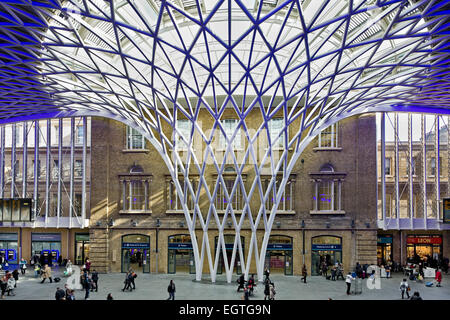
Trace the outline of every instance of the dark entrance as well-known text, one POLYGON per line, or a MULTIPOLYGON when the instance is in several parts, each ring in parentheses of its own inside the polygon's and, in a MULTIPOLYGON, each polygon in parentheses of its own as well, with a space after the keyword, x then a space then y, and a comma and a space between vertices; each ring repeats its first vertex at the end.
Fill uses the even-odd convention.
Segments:
POLYGON ((293 275, 293 251, 292 238, 287 236, 275 235, 269 238, 269 242, 267 248, 265 260, 265 268, 269 269, 271 274, 275 274, 279 273, 287 275, 293 275))
POLYGON ((342 263, 342 240, 340 237, 332 236, 319 236, 312 238, 312 246, 311 250, 312 254, 312 266, 311 275, 321 275, 320 269, 324 262, 329 266, 333 265, 336 263, 342 263))
POLYGON ((377 242, 377 263, 380 267, 381 265, 385 265, 393 259, 392 252, 393 239, 392 235, 378 235, 377 242))
POLYGON ((190 235, 173 235, 168 238, 168 274, 182 273, 186 273, 195 274, 195 265, 192 246, 191 239, 190 235))
POLYGON ((89 256, 90 245, 89 240, 89 233, 85 233, 87 234, 76 234, 75 237, 75 264, 78 265, 83 265, 89 256))
POLYGON ((150 273, 150 237, 143 235, 136 234, 138 235, 127 235, 122 237, 122 261, 121 272, 127 272, 130 268, 136 271, 140 271, 141 269, 143 273, 150 273))

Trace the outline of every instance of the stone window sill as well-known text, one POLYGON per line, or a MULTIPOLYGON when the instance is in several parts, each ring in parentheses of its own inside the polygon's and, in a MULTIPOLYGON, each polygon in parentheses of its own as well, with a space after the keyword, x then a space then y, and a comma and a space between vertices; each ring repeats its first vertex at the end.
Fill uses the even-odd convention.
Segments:
POLYGON ((312 215, 344 215, 345 213, 346 212, 341 210, 325 211, 319 211, 311 210, 310 213, 312 215))
POLYGON ((122 152, 125 153, 147 153, 151 150, 147 149, 123 149, 122 152))
POLYGON ((152 210, 121 210, 120 209, 119 214, 124 215, 150 215, 152 214, 152 210))
MULTIPOLYGON (((184 211, 182 210, 166 210, 166 214, 179 215, 184 215, 184 211)), ((189 213, 193 214, 191 213, 195 212, 193 210, 189 210, 189 213)))
POLYGON ((313 148, 314 153, 315 152, 320 151, 342 151, 342 148, 340 147, 317 147, 313 148))

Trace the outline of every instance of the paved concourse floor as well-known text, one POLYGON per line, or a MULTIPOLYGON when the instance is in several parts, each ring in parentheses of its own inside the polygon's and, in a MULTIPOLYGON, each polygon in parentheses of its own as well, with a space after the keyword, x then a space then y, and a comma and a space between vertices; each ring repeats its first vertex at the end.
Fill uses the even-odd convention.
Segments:
MULTIPOLYGON (((105 300, 108 293, 112 293, 114 300, 163 300, 168 297, 167 288, 169 282, 172 278, 176 285, 175 300, 240 300, 243 294, 236 292, 237 286, 236 280, 238 276, 234 275, 232 284, 226 283, 224 275, 219 276, 215 284, 211 283, 206 276, 203 281, 195 281, 193 274, 147 274, 139 273, 136 282, 136 289, 131 292, 122 292, 125 274, 117 273, 99 274, 99 291, 90 293, 90 300, 105 300)), ((362 283, 362 294, 347 296, 346 291, 346 284, 343 280, 335 281, 327 280, 320 276, 308 277, 306 285, 301 281, 299 276, 287 276, 274 274, 270 276, 275 285, 276 293, 276 300, 326 300, 330 298, 334 300, 402 300, 399 288, 400 283, 403 278, 403 274, 394 274, 391 279, 381 278, 381 289, 368 289, 365 279, 362 283)), ((4 300, 53 300, 57 286, 63 288, 67 278, 62 277, 61 272, 55 268, 53 272, 53 277, 61 277, 61 282, 49 284, 48 280, 43 284, 28 271, 25 276, 20 276, 14 296, 6 296, 4 300)), ((414 291, 418 291, 424 300, 450 300, 450 274, 443 276, 442 287, 425 287, 425 283, 409 282, 411 287, 411 295, 414 291)), ((259 283, 251 300, 264 300, 263 284, 259 283)), ((85 291, 76 290, 76 300, 84 300, 85 291)))

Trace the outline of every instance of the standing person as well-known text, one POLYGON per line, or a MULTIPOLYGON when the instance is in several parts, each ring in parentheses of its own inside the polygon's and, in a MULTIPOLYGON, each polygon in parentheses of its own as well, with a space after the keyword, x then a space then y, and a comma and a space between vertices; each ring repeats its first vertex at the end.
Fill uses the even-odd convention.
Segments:
POLYGON ((90 272, 91 263, 89 259, 90 258, 86 258, 85 263, 85 267, 88 272, 90 272))
POLYGON ((175 285, 173 281, 174 280, 170 280, 170 283, 167 290, 168 290, 169 296, 170 297, 166 300, 174 300, 175 298, 175 294, 176 290, 175 285))
POLYGON ((94 269, 92 273, 92 279, 93 285, 91 291, 91 293, 94 289, 94 285, 95 287, 95 291, 98 292, 98 272, 94 269))
POLYGON ((110 293, 108 293, 107 298, 108 301, 112 301, 113 299, 112 294, 110 293))
POLYGON ((57 262, 59 267, 60 265, 61 267, 62 263, 63 260, 61 255, 59 255, 57 262))
POLYGON ((7 271, 8 276, 7 277, 8 281, 7 282, 7 288, 8 296, 12 295, 15 296, 14 290, 16 283, 16 282, 13 276, 7 271))
POLYGON ((57 289, 55 293, 55 300, 66 300, 65 294, 64 290, 59 287, 57 287, 57 289))
POLYGON ((269 299, 270 299, 270 283, 268 282, 265 283, 264 296, 264 300, 269 299))
POLYGON ((276 292, 275 290, 275 286, 273 282, 271 282, 269 286, 270 298, 268 299, 273 300, 275 300, 275 296, 276 292))
POLYGON ((390 275, 391 271, 391 267, 388 265, 386 265, 385 268, 386 274, 386 278, 388 279, 392 277, 390 275))
POLYGON ((249 290, 246 288, 244 288, 244 294, 243 296, 244 300, 249 300, 249 290))
POLYGON ((340 278, 341 276, 342 280, 345 280, 343 274, 343 269, 341 264, 339 262, 337 269, 337 275, 336 279, 339 280, 339 276, 340 278))
POLYGON ((43 279, 41 282, 42 283, 44 283, 47 278, 49 278, 50 283, 54 282, 52 281, 51 270, 50 266, 46 264, 43 271, 42 275, 43 279))
POLYGON ((24 276, 27 266, 26 267, 27 263, 27 262, 23 257, 19 263, 20 268, 22 276, 23 274, 24 276))
POLYGON ((305 264, 304 263, 302 270, 302 276, 301 281, 302 279, 304 283, 306 283, 307 273, 307 269, 305 264))
POLYGON ((19 273, 18 269, 15 269, 12 273, 12 275, 15 281, 15 287, 14 285, 15 289, 17 287, 17 283, 19 279, 19 273))
POLYGON ((438 269, 435 275, 435 279, 437 283, 436 287, 441 287, 442 275, 442 273, 440 269, 438 269))
POLYGON ((265 276, 264 282, 269 282, 270 280, 269 281, 270 271, 267 267, 264 272, 264 276, 265 276))
POLYGON ((89 298, 89 294, 91 286, 91 279, 88 273, 86 271, 85 274, 84 280, 85 296, 85 300, 88 300, 89 298))
POLYGON ((7 289, 7 279, 5 274, 2 278, 1 276, 0 283, 1 295, 1 299, 4 299, 5 297, 5 293, 7 289))
POLYGON ((252 295, 254 290, 255 282, 254 278, 254 274, 252 274, 248 281, 247 286, 249 293, 249 295, 252 295))
POLYGON ((409 293, 410 288, 408 283, 405 277, 402 282, 400 284, 400 289, 402 297, 402 299, 404 299, 404 295, 406 292, 407 298, 410 298, 409 293))
POLYGON ((346 277, 346 280, 345 280, 347 287, 347 292, 346 290, 347 295, 350 295, 351 284, 352 280, 354 280, 353 276, 352 276, 351 272, 349 272, 346 277))
POLYGON ((239 285, 237 289, 237 292, 239 292, 241 288, 244 289, 245 280, 244 278, 244 274, 241 274, 241 275, 237 281, 239 285))
POLYGON ((334 265, 331 269, 331 279, 332 281, 336 281, 336 271, 337 271, 335 266, 334 265))

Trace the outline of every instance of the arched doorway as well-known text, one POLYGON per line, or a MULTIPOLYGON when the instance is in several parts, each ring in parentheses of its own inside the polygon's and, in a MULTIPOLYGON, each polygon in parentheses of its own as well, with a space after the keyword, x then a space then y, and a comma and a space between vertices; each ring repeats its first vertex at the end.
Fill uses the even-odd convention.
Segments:
POLYGON ((121 272, 127 272, 130 268, 136 271, 141 271, 144 273, 150 273, 150 237, 145 235, 137 234, 128 235, 122 236, 122 242, 121 249, 122 247, 121 262, 121 272))
POLYGON ((323 235, 325 236, 317 236, 312 238, 312 243, 311 252, 312 256, 311 269, 311 275, 320 275, 321 265, 322 267, 323 262, 326 262, 328 266, 333 265, 336 263, 342 263, 342 237, 323 235))
POLYGON ((190 235, 186 234, 180 234, 174 235, 168 237, 168 274, 182 273, 186 273, 195 274, 195 267, 193 251, 190 235))

